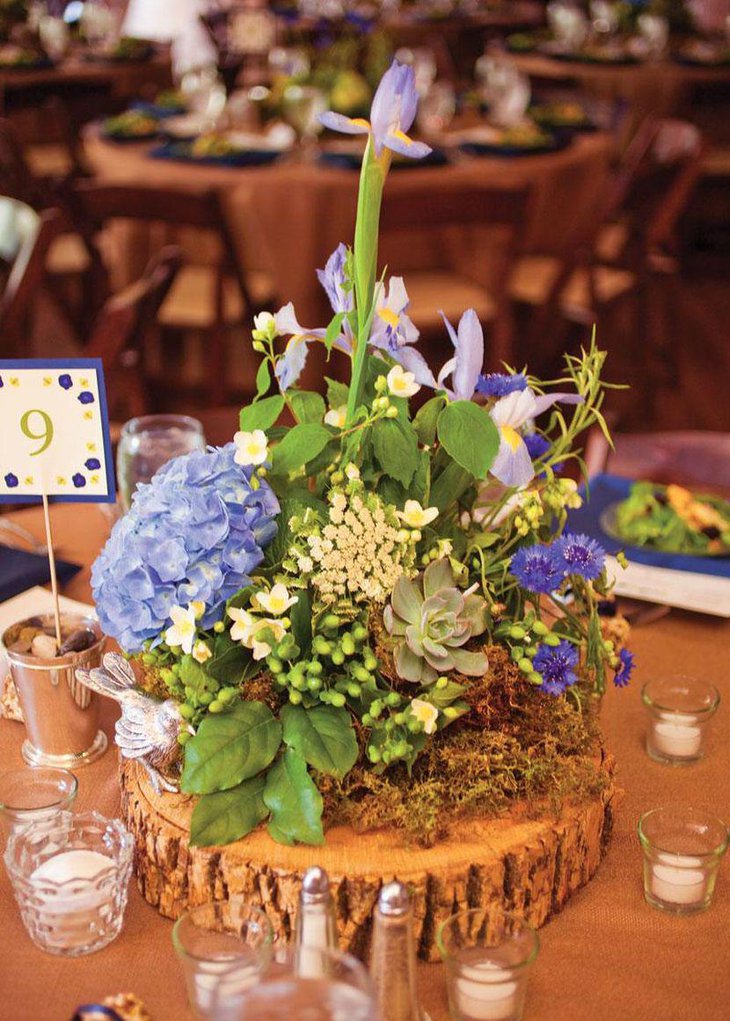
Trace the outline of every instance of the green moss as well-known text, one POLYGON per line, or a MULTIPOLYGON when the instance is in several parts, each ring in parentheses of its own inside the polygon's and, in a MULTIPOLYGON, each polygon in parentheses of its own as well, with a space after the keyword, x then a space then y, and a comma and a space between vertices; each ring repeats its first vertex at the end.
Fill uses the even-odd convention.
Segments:
POLYGON ((472 682, 465 698, 474 706, 471 712, 437 736, 416 763, 410 777, 403 766, 380 775, 357 766, 341 783, 320 775, 316 779, 324 796, 327 825, 347 824, 360 831, 392 825, 402 829, 415 840, 428 846, 445 835, 451 822, 471 816, 497 816, 510 810, 519 802, 529 802, 544 812, 545 804, 556 809, 567 799, 578 799, 599 793, 607 781, 599 766, 599 734, 596 717, 597 704, 587 690, 577 686, 574 698, 552 698, 529 685, 501 647, 489 648, 490 669, 484 677, 472 682))

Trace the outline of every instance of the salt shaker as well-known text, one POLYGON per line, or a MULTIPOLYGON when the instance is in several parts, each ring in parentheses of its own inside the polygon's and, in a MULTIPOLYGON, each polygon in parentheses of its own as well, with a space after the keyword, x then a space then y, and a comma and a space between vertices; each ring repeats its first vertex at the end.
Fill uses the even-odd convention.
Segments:
POLYGON ((392 882, 382 887, 375 912, 373 938, 370 969, 376 993, 376 1003, 380 1021, 430 1021, 429 1017, 418 1004, 416 973, 416 954, 413 927, 413 918, 409 895, 404 883, 392 882))
POLYGON ((307 949, 322 951, 338 950, 335 905, 331 894, 329 881, 326 871, 319 867, 312 867, 304 874, 299 901, 299 909, 296 922, 295 941, 298 952, 298 973, 307 977, 321 977, 316 969, 321 969, 322 956, 318 954, 306 954, 307 949))

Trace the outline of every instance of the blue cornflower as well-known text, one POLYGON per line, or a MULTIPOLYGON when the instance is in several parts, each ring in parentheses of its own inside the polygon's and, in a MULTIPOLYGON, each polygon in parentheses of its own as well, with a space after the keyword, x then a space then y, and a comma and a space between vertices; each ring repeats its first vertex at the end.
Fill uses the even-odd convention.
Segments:
POLYGON ((560 584, 565 573, 560 560, 556 555, 553 548, 543 545, 534 545, 520 548, 511 560, 510 571, 522 587, 533 593, 549 593, 556 589, 560 584))
POLYGON ((128 652, 138 652, 147 640, 158 641, 169 622, 170 608, 200 601, 206 605, 200 626, 208 628, 219 618, 224 602, 250 583, 252 571, 263 561, 263 550, 276 535, 279 504, 270 486, 261 479, 255 489, 251 484, 252 468, 238 465, 234 460, 235 444, 193 452, 168 462, 147 485, 139 485, 130 510, 115 526, 92 570, 92 588, 102 629, 128 652))
POLYGON ((567 533, 556 542, 555 547, 557 556, 562 559, 565 573, 580 576, 587 580, 594 580, 600 575, 605 563, 606 553, 599 543, 584 534, 571 534, 567 533))
POLYGON ((625 687, 629 684, 635 663, 635 657, 628 649, 621 649, 619 654, 620 666, 616 671, 614 677, 614 683, 616 687, 621 688, 625 687))
POLYGON ((561 694, 576 681, 577 677, 575 670, 579 662, 579 652, 568 640, 564 640, 554 647, 541 644, 533 660, 534 669, 542 675, 543 679, 542 690, 552 695, 556 696, 561 694))
POLYGON ((528 386, 528 381, 523 373, 506 374, 496 373, 481 374, 476 385, 476 392, 488 397, 500 398, 515 392, 524 391, 528 386))

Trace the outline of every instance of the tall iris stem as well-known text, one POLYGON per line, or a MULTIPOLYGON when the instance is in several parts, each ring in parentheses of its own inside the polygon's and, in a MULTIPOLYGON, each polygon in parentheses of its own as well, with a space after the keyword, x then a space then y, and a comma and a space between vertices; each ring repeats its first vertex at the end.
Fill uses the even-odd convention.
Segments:
POLYGON ((364 385, 367 347, 374 311, 375 285, 377 264, 379 223, 383 190, 389 163, 389 154, 386 149, 379 159, 375 154, 371 136, 365 149, 360 177, 354 241, 354 281, 357 316, 357 339, 352 361, 352 370, 347 409, 346 425, 352 425, 358 408, 362 400, 362 391, 364 385))

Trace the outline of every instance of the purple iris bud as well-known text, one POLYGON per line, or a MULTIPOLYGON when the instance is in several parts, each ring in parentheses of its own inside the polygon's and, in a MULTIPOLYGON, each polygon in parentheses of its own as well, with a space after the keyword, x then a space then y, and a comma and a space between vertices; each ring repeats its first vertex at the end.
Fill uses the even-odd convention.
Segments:
POLYGON ((349 134, 371 134, 376 156, 380 156, 384 147, 410 158, 420 159, 431 153, 431 148, 424 143, 414 141, 408 137, 407 133, 414 121, 418 102, 413 68, 395 61, 383 76, 374 96, 370 114, 370 122, 359 119, 353 119, 331 111, 321 114, 320 121, 326 128, 349 134))

